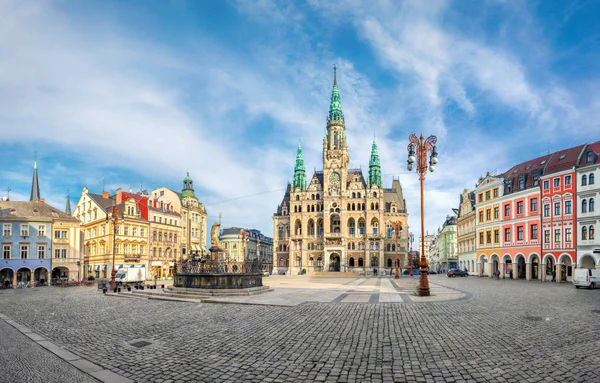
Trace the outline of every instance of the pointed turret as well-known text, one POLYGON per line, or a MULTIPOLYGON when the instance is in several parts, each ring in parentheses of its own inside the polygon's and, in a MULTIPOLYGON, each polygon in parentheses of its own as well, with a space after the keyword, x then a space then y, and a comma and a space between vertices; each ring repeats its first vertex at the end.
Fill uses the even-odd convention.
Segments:
POLYGON ((196 198, 193 187, 193 181, 189 175, 189 172, 187 172, 187 176, 184 178, 183 183, 184 184, 181 195, 182 195, 182 198, 189 196, 196 198))
POLYGON ((370 161, 369 166, 369 186, 377 185, 380 189, 382 185, 381 178, 381 174, 380 161, 378 153, 376 141, 374 140, 372 145, 372 149, 370 161))
POLYGON ((305 190, 306 186, 306 180, 305 167, 303 159, 302 150, 300 142, 299 141, 298 145, 296 161, 294 169, 294 175, 293 188, 294 192, 298 187, 301 190, 305 190))
POLYGON ((67 197, 65 211, 66 214, 71 215, 72 215, 70 200, 70 196, 68 193, 67 197))
POLYGON ((40 201, 40 192, 38 179, 37 166, 37 161, 35 158, 34 163, 34 169, 32 182, 30 198, 30 201, 40 201))
POLYGON ((330 121, 342 121, 344 120, 339 92, 338 90, 336 76, 336 67, 334 64, 334 77, 333 88, 331 98, 329 114, 328 119, 330 121))

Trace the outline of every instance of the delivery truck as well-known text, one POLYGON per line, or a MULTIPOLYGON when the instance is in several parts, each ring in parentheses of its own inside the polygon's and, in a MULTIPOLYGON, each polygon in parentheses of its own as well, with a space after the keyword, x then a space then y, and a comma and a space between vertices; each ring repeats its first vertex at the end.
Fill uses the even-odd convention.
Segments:
POLYGON ((133 265, 129 267, 120 268, 115 276, 115 279, 118 287, 130 287, 137 286, 143 288, 143 284, 146 279, 146 268, 142 266, 137 266, 133 265))

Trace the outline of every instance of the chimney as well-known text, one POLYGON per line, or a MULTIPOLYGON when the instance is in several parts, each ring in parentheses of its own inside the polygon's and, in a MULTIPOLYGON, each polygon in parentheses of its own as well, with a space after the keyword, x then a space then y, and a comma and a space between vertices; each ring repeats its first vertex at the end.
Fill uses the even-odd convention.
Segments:
POLYGON ((102 197, 103 199, 107 199, 109 198, 109 194, 108 191, 103 191, 102 193, 102 197))
POLYGON ((119 205, 122 201, 122 189, 120 188, 119 187, 116 191, 116 204, 119 205))

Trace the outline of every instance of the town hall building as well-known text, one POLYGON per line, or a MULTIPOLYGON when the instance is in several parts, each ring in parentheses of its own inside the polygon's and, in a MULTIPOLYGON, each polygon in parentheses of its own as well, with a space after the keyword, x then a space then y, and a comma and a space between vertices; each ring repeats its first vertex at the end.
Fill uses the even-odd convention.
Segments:
POLYGON ((407 267, 407 213, 401 185, 398 179, 394 179, 391 188, 384 188, 376 141, 372 144, 368 175, 364 177, 361 169, 349 169, 350 160, 346 137, 345 124, 334 68, 334 79, 329 114, 327 120, 327 131, 323 139, 323 171, 317 171, 307 180, 301 145, 298 146, 293 182, 288 185, 285 195, 274 216, 274 237, 273 244, 274 260, 273 274, 294 274, 319 271, 369 273, 389 274, 390 270, 395 264, 397 250, 401 268, 407 267), (399 220, 404 228, 397 241, 392 224, 399 220))

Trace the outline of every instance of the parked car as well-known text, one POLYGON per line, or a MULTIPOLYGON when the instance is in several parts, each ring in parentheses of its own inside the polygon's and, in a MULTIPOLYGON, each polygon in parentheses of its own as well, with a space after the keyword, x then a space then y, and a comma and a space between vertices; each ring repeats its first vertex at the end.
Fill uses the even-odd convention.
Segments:
POLYGON ((585 287, 592 289, 596 287, 600 287, 600 270, 592 269, 575 269, 574 284, 576 288, 585 287))
POLYGON ((463 277, 467 277, 468 275, 469 274, 465 271, 460 269, 449 269, 447 273, 448 278, 453 277, 459 276, 463 277))

